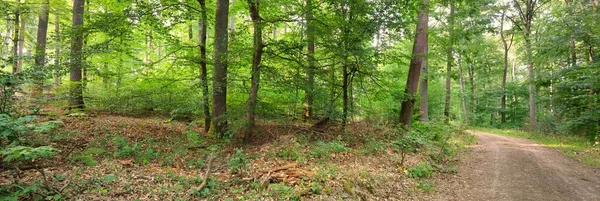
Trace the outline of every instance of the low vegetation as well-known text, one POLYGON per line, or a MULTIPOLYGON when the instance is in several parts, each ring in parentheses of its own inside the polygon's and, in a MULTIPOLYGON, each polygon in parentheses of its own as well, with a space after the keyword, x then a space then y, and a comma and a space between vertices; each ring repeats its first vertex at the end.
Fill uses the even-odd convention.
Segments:
POLYGON ((0 126, 13 129, 17 135, 3 136, 2 143, 9 143, 9 148, 3 149, 3 180, 0 196, 4 199, 45 199, 49 200, 78 199, 158 199, 189 200, 193 199, 226 200, 253 200, 267 197, 285 200, 307 200, 372 199, 379 197, 402 199, 435 191, 435 184, 429 180, 437 174, 453 173, 455 152, 474 142, 474 138, 458 127, 427 123, 417 123, 409 133, 403 129, 363 122, 351 123, 344 133, 334 121, 327 130, 314 131, 307 124, 282 125, 275 122, 258 125, 257 138, 263 138, 249 145, 241 143, 241 139, 222 140, 206 135, 191 123, 169 122, 167 118, 143 118, 125 117, 99 113, 91 113, 84 117, 50 116, 27 116, 17 119, 6 117, 0 126), (134 130, 139 126, 159 127, 152 132, 142 129, 134 130))

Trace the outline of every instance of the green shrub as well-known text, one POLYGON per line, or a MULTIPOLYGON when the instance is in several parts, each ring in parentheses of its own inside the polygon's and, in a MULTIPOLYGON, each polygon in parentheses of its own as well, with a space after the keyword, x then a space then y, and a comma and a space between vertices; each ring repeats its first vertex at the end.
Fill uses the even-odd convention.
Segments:
POLYGON ((320 141, 316 143, 314 148, 309 152, 309 156, 316 158, 321 158, 328 157, 330 154, 335 153, 344 152, 350 149, 346 147, 344 143, 338 140, 337 140, 332 141, 327 143, 320 141))
POLYGON ((407 173, 409 177, 416 178, 428 178, 432 176, 435 169, 431 165, 424 163, 419 163, 419 164, 413 167, 409 167, 407 170, 407 173))
POLYGON ((230 157, 227 162, 227 163, 233 174, 237 174, 240 173, 240 172, 248 169, 247 163, 249 162, 249 159, 248 159, 243 151, 244 150, 239 149, 237 151, 236 149, 234 156, 230 157))

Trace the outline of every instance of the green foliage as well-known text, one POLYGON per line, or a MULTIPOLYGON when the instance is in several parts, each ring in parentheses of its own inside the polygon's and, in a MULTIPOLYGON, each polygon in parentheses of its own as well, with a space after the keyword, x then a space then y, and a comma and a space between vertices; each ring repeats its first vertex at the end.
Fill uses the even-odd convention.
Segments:
POLYGON ((279 157, 289 160, 295 160, 301 162, 305 161, 306 159, 302 152, 302 145, 298 142, 294 141, 292 145, 283 147, 279 150, 277 151, 276 156, 279 157))
POLYGON ((429 178, 432 176, 435 169, 434 167, 427 163, 420 163, 416 165, 417 166, 407 168, 407 175, 413 178, 429 178))
POLYGON ((282 182, 280 183, 269 184, 269 193, 270 195, 275 197, 280 200, 299 200, 300 198, 297 194, 294 188, 289 186, 282 182))
POLYGON ((56 149, 49 146, 43 146, 34 148, 30 147, 20 146, 15 146, 13 147, 9 147, 4 149, 0 152, 4 158, 4 162, 14 162, 25 161, 32 162, 35 160, 46 159, 50 159, 56 153, 56 149))
POLYGON ((248 168, 247 164, 249 160, 242 149, 237 149, 232 157, 228 158, 227 163, 232 173, 237 174, 247 170, 248 168))
POLYGON ((435 190, 435 183, 433 181, 429 180, 424 180, 417 182, 416 187, 421 190, 427 193, 433 193, 435 190))
POLYGON ((139 163, 143 165, 147 165, 151 160, 159 156, 161 154, 157 152, 152 148, 152 140, 148 140, 149 142, 148 147, 144 148, 137 142, 132 145, 130 143, 126 138, 116 136, 112 140, 115 147, 115 157, 120 158, 126 158, 133 157, 137 163, 139 163))
POLYGON ((186 133, 185 131, 186 138, 187 136, 187 141, 189 144, 194 146, 203 145, 204 143, 201 138, 200 134, 193 131, 187 131, 186 133))
POLYGON ((328 157, 332 154, 335 153, 344 152, 349 150, 342 141, 338 140, 334 140, 326 143, 327 142, 320 141, 315 143, 314 148, 312 148, 309 152, 309 156, 316 158, 323 158, 328 157))

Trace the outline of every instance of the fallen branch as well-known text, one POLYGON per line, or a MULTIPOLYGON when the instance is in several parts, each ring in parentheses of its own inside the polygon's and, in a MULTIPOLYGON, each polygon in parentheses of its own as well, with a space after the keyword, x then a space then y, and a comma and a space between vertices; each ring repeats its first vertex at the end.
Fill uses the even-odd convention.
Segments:
POLYGON ((198 188, 198 192, 199 192, 207 185, 207 181, 210 175, 210 171, 212 162, 213 161, 215 157, 214 154, 211 154, 209 157, 207 162, 206 171, 204 175, 204 178, 201 184, 198 188))

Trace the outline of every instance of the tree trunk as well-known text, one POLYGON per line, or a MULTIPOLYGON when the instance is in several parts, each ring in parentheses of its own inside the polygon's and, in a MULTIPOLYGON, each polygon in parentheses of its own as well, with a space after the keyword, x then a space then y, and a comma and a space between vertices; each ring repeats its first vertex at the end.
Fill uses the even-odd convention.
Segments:
POLYGON ((252 64, 251 89, 248 102, 248 110, 247 115, 248 119, 248 123, 245 136, 245 141, 248 142, 252 139, 252 137, 255 125, 255 110, 257 99, 259 87, 260 79, 260 74, 261 62, 263 50, 262 27, 263 26, 261 17, 260 16, 260 4, 259 0, 247 0, 249 7, 250 14, 254 28, 254 51, 253 60, 252 64))
POLYGON ((25 42, 26 20, 25 22, 25 18, 26 19, 25 15, 22 15, 21 18, 19 37, 18 46, 18 55, 17 70, 16 68, 17 73, 18 73, 22 72, 23 68, 23 54, 25 42))
POLYGON ((41 92, 44 79, 45 75, 41 73, 43 73, 43 69, 45 65, 46 53, 47 32, 48 26, 48 20, 49 14, 48 10, 49 0, 47 0, 43 3, 42 3, 39 15, 39 18, 37 34, 37 43, 35 60, 36 76, 36 85, 34 88, 34 95, 41 92))
MULTIPOLYGON (((235 16, 231 16, 229 19, 230 23, 229 21, 229 29, 230 33, 233 33, 235 30, 235 22, 236 16, 234 15, 235 16)), ((236 4, 237 0, 232 0, 231 5, 232 6, 234 6, 236 4)), ((229 7, 229 4, 228 5, 229 7)), ((229 14, 229 11, 228 12, 229 14)))
POLYGON ((458 62, 457 62, 459 70, 460 82, 460 87, 462 99, 462 106, 464 117, 465 124, 468 125, 470 124, 470 120, 469 113, 467 107, 467 97, 465 93, 465 88, 463 72, 461 56, 459 53, 458 58, 458 62))
POLYGON ((199 22, 199 35, 198 40, 199 38, 200 58, 200 72, 201 70, 200 78, 200 82, 202 93, 202 106, 204 114, 204 131, 208 133, 209 129, 210 129, 211 119, 209 105, 209 93, 207 75, 207 57, 206 53, 207 31, 207 16, 206 5, 205 0, 198 0, 201 8, 201 14, 199 22))
POLYGON ((508 54, 513 42, 513 38, 511 37, 510 41, 510 45, 507 41, 506 37, 504 33, 504 24, 506 16, 506 10, 503 10, 501 20, 500 34, 504 49, 504 65, 502 81, 502 87, 501 108, 501 122, 502 124, 506 123, 506 86, 508 70, 508 54))
POLYGON ((56 42, 55 55, 55 66, 53 70, 53 87, 56 88, 61 85, 60 84, 60 51, 61 47, 60 34, 60 19, 59 12, 55 12, 55 37, 56 42))
POLYGON ((412 56, 409 68, 409 72, 406 87, 404 92, 408 98, 403 100, 401 108, 399 122, 404 125, 408 129, 410 129, 412 122, 412 116, 414 107, 415 95, 417 89, 420 76, 420 73, 425 56, 426 51, 428 44, 428 20, 429 4, 429 0, 423 0, 421 7, 419 11, 418 19, 418 23, 416 29, 416 34, 415 38, 412 52, 412 56))
POLYGON ((427 57, 428 53, 428 49, 429 48, 425 47, 425 57, 422 64, 421 71, 421 77, 419 86, 420 92, 420 120, 424 122, 430 121, 429 120, 429 110, 428 83, 428 59, 427 57))
POLYGON ((450 7, 450 14, 448 19, 449 21, 449 30, 448 28, 449 36, 449 43, 447 48, 447 52, 446 79, 446 92, 444 112, 445 119, 445 123, 449 123, 450 119, 451 91, 451 78, 452 72, 451 70, 453 62, 453 46, 454 40, 453 36, 454 32, 454 15, 455 11, 454 2, 453 3, 452 0, 449 1, 450 7))
POLYGON ((20 59, 18 54, 19 44, 20 15, 20 0, 17 0, 17 4, 15 13, 14 28, 14 34, 12 39, 13 43, 12 56, 12 61, 13 65, 12 72, 14 74, 16 74, 20 72, 18 67, 19 65, 19 61, 20 59))
POLYGON ((475 114, 475 96, 474 77, 474 70, 472 65, 470 64, 469 63, 468 70, 469 77, 470 91, 470 95, 469 93, 470 101, 470 108, 471 114, 475 114))
POLYGON ((72 19, 73 27, 73 31, 71 39, 71 60, 70 79, 71 83, 70 90, 70 100, 69 105, 70 109, 83 109, 84 107, 83 93, 82 76, 82 58, 83 36, 83 26, 84 0, 74 0, 73 7, 73 15, 72 19))
POLYGON ((530 129, 533 130, 535 129, 536 116, 535 111, 536 110, 535 105, 535 85, 534 80, 535 82, 534 75, 533 58, 531 46, 531 41, 529 33, 529 31, 526 32, 528 32, 525 36, 526 50, 528 66, 529 78, 529 113, 530 129))
POLYGON ((306 14, 306 19, 307 51, 307 58, 306 77, 305 100, 303 112, 303 117, 306 122, 311 122, 313 117, 313 99, 314 79, 314 75, 315 63, 314 59, 315 45, 315 39, 313 23, 312 9, 312 0, 306 0, 306 5, 307 9, 306 14))
POLYGON ((213 86, 213 105, 212 128, 217 137, 222 138, 227 130, 227 120, 225 115, 227 111, 226 99, 227 95, 227 68, 228 60, 227 56, 228 46, 228 35, 227 30, 229 10, 229 0, 217 0, 215 23, 214 46, 214 63, 213 86))
MULTIPOLYGON (((570 36, 570 46, 571 56, 571 60, 570 62, 571 66, 576 66, 577 64, 576 44, 576 42, 575 34, 573 31, 570 36)), ((569 6, 572 4, 572 0, 565 0, 565 1, 568 7, 569 6)), ((574 9, 571 10, 574 11, 574 9)), ((571 13, 573 13, 572 11, 571 13)))

